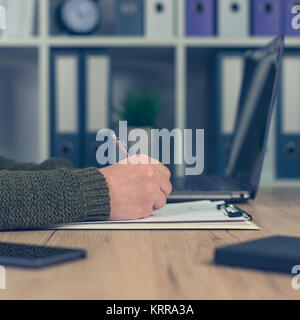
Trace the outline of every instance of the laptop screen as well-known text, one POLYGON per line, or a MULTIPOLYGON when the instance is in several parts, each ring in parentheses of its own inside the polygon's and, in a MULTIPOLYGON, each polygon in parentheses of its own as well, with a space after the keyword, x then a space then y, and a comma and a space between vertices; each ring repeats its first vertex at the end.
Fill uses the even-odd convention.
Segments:
POLYGON ((283 37, 277 37, 271 44, 264 48, 259 50, 246 52, 245 59, 244 75, 234 133, 228 162, 225 175, 237 180, 248 186, 252 192, 251 196, 254 197, 258 188, 269 129, 277 91, 279 72, 283 48, 283 37))

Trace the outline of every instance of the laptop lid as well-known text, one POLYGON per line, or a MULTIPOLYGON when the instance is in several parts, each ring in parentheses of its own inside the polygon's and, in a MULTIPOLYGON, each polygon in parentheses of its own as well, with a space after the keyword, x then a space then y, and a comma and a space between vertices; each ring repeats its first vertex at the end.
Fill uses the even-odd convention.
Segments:
POLYGON ((249 51, 245 54, 244 74, 234 132, 230 153, 225 175, 244 184, 248 187, 251 194, 251 198, 255 198, 258 188, 260 180, 266 145, 271 121, 272 113, 274 108, 277 92, 279 76, 284 44, 284 37, 277 37, 268 45, 261 49, 249 51))

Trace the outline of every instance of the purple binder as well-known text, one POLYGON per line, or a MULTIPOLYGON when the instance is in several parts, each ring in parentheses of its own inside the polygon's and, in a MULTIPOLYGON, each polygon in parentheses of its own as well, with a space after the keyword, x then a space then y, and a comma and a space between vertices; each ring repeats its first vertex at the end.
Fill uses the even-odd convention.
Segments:
POLYGON ((281 14, 281 8, 282 0, 252 0, 252 35, 257 36, 264 36, 279 35, 283 33, 282 27, 281 14))
POLYGON ((211 36, 216 34, 215 18, 216 16, 216 4, 215 0, 186 0, 186 36, 211 36))
MULTIPOLYGON (((298 0, 284 0, 284 6, 283 10, 284 16, 284 34, 285 34, 289 36, 300 36, 300 29, 295 29, 292 24, 293 19, 297 19, 299 25, 300 21, 297 17, 297 14, 293 13, 292 12, 292 8, 296 5, 300 5, 300 1, 298 0)), ((300 12, 300 11, 298 11, 298 15, 300 12)))

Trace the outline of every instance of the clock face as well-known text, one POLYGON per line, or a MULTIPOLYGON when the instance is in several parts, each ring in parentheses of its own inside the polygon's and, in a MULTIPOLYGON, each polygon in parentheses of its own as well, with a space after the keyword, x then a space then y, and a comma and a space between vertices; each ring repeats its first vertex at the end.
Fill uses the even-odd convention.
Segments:
POLYGON ((60 18, 65 27, 70 31, 77 34, 86 34, 90 33, 95 30, 99 23, 100 19, 100 15, 99 8, 96 2, 91 0, 66 0, 63 4, 60 11, 60 18))

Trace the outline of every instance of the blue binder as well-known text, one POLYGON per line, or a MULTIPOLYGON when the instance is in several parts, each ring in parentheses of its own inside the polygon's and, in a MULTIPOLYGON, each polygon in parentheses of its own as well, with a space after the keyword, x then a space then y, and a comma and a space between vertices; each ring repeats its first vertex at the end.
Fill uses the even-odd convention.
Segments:
POLYGON ((279 107, 277 121, 277 178, 300 178, 300 92, 299 94, 300 80, 299 76, 300 70, 300 58, 298 54, 289 54, 284 57, 282 69, 282 80, 279 102, 279 107))
POLYGON ((282 4, 281 0, 253 0, 252 3, 252 35, 257 36, 264 36, 279 35, 283 33, 283 26, 281 14, 282 4))
POLYGON ((195 0, 186 0, 186 32, 187 36, 211 36, 215 35, 216 31, 216 0, 201 0, 203 1, 195 0))
POLYGON ((54 157, 64 158, 72 162, 75 167, 81 167, 82 163, 81 154, 82 154, 80 133, 81 121, 80 113, 81 107, 82 92, 80 89, 80 82, 79 82, 81 70, 81 55, 80 50, 71 50, 52 49, 50 62, 51 70, 50 78, 51 90, 50 98, 51 112, 51 156, 54 157))
POLYGON ((54 49, 51 52, 51 94, 50 98, 51 102, 51 156, 64 158, 72 162, 75 167, 80 168, 93 166, 100 167, 96 160, 96 152, 99 146, 96 137, 98 130, 109 127, 110 93, 111 84, 110 69, 110 59, 106 50, 54 49))
POLYGON ((143 35, 144 31, 144 0, 116 0, 115 5, 115 32, 117 35, 130 36, 139 36, 143 35))
POLYGON ((297 0, 283 0, 283 10, 284 30, 284 34, 288 36, 300 36, 300 12, 299 8, 300 2, 297 0))

